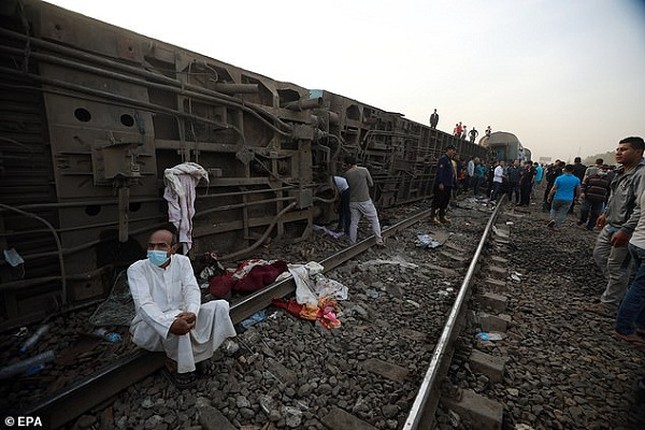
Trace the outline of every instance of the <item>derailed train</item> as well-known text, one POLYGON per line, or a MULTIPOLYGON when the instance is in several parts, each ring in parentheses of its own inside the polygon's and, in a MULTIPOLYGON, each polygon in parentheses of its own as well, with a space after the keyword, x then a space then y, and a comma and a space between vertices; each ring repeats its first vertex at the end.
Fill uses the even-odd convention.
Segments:
POLYGON ((508 132, 498 131, 499 132, 494 132, 480 140, 480 145, 487 147, 489 150, 489 158, 492 160, 498 160, 511 161, 515 160, 524 161, 531 161, 531 151, 522 145, 516 135, 508 132))
POLYGON ((167 222, 163 170, 188 161, 199 163, 208 173, 209 182, 198 185, 191 257, 213 250, 229 259, 240 258, 268 239, 297 241, 310 234, 313 223, 332 220, 336 193, 330 179, 344 154, 353 154, 370 169, 375 181, 375 203, 382 208, 426 198, 431 192, 435 161, 449 142, 455 144, 463 158, 486 157, 486 149, 392 113, 327 91, 317 91, 269 78, 36 0, 4 1, 0 9, 0 247, 6 251, 0 266, 0 329, 20 324, 69 305, 106 295, 114 272, 142 256, 148 233, 167 222))

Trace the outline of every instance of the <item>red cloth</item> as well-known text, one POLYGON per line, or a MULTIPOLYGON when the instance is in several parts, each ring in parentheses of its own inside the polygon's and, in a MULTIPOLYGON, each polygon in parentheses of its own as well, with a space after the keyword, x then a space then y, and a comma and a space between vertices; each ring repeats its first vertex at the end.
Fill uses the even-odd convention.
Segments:
POLYGON ((300 313, 302 309, 303 305, 297 303, 295 299, 293 298, 288 301, 285 301, 281 299, 273 299, 272 302, 273 305, 279 308, 283 308, 284 309, 291 314, 299 318, 300 318, 300 313))
POLYGON ((279 275, 287 270, 287 262, 279 260, 272 264, 253 267, 247 275, 241 279, 233 286, 233 290, 248 293, 257 291, 274 282, 279 275))
MULTIPOLYGON (((279 275, 287 270, 287 263, 284 261, 277 261, 271 264, 254 266, 244 277, 240 279, 233 278, 233 274, 229 273, 211 278, 209 281, 209 292, 216 298, 227 298, 232 290, 246 293, 255 292, 274 282, 279 275)), ((241 263, 238 268, 242 268, 245 263, 241 263)))
POLYGON ((220 299, 228 298, 233 287, 237 282, 237 280, 232 278, 232 273, 225 273, 227 274, 212 277, 209 281, 209 291, 215 298, 220 299))

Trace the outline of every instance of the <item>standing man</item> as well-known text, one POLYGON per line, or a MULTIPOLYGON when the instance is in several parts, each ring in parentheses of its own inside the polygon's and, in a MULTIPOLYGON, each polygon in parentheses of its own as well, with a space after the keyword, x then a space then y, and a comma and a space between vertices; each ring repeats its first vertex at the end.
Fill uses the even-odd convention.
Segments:
POLYGON ((544 175, 544 169, 541 164, 540 164, 536 162, 534 163, 535 175, 535 184, 539 186, 541 183, 543 179, 544 175))
POLYGON ((436 129, 439 120, 439 116, 437 112, 437 109, 434 109, 434 112, 431 114, 430 119, 430 126, 432 129, 436 129))
POLYGON ((599 158, 595 160, 595 164, 590 166, 586 168, 586 170, 584 174, 583 183, 587 176, 590 176, 597 173, 602 170, 602 167, 604 163, 604 159, 599 158))
POLYGON ((500 160, 494 170, 493 175, 492 186, 493 186, 491 194, 491 201, 496 202, 499 192, 502 187, 505 176, 504 170, 505 162, 500 160))
POLYGON ((130 266, 127 271, 129 286, 134 303, 136 314, 131 324, 130 331, 134 343, 144 349, 151 351, 165 351, 167 357, 165 373, 178 388, 187 388, 195 384, 197 380, 195 375, 196 363, 209 359, 225 339, 236 335, 229 313, 229 303, 224 300, 215 300, 201 305, 201 294, 189 258, 176 253, 178 246, 176 234, 168 230, 156 230, 150 237, 148 243, 147 259, 137 261, 130 266))
POLYGON ((547 224, 549 228, 553 228, 557 230, 564 222, 566 218, 568 209, 571 205, 578 197, 580 193, 580 181, 577 177, 573 175, 574 167, 570 164, 565 166, 563 174, 556 178, 555 182, 548 195, 547 200, 551 205, 550 217, 552 217, 547 224))
POLYGON ((345 177, 349 186, 350 196, 350 202, 349 204, 351 216, 350 230, 349 233, 350 243, 355 244, 357 240, 358 228, 358 224, 362 215, 365 215, 371 225, 378 246, 383 246, 384 242, 382 237, 380 224, 376 209, 370 197, 369 188, 375 186, 367 168, 357 166, 357 162, 355 156, 345 156, 344 161, 348 168, 345 173, 345 177))
POLYGON ((452 190, 456 183, 456 171, 452 161, 456 155, 456 147, 450 143, 445 149, 445 153, 438 159, 434 185, 433 190, 433 199, 431 209, 431 223, 436 225, 441 224, 450 224, 450 220, 445 216, 452 190), (437 209, 439 218, 435 218, 437 209))
POLYGON ((464 185, 464 191, 467 192, 470 186, 474 186, 476 161, 477 162, 478 162, 478 158, 472 158, 468 161, 467 165, 466 174, 466 179, 464 185))
MULTIPOLYGON (((577 177, 582 185, 584 178, 587 167, 581 163, 581 157, 575 157, 573 166, 574 168, 573 175, 577 177)), ((574 200, 568 212, 569 214, 573 214, 574 204, 575 206, 576 201, 574 200)))
POLYGON ((486 175, 486 168, 479 158, 475 158, 475 175, 473 187, 473 195, 476 196, 479 194, 480 186, 484 183, 486 175))
POLYGON ((573 175, 577 177, 580 181, 582 183, 584 176, 586 172, 587 168, 584 164, 581 163, 581 157, 575 157, 573 166, 574 170, 573 171, 573 175))
POLYGON ((475 141, 479 133, 475 128, 474 126, 469 133, 470 137, 470 141, 471 143, 475 143, 475 141))
POLYGON ((506 174, 508 182, 508 192, 509 202, 513 202, 517 205, 520 201, 520 182, 521 168, 518 160, 514 160, 512 165, 508 167, 506 174), (515 199, 513 201, 513 195, 515 195, 515 199))
MULTIPOLYGON (((581 199, 583 200, 580 211, 580 218, 576 225, 581 225, 586 223, 586 229, 590 231, 594 228, 598 217, 606 200, 607 194, 609 190, 610 180, 607 172, 600 168, 588 167, 587 172, 593 172, 585 175, 582 187, 581 199)), ((599 164, 602 166, 602 162, 599 164)))
POLYGON ((333 176, 334 182, 338 190, 340 197, 339 207, 338 212, 339 216, 338 225, 336 231, 338 232, 342 231, 345 235, 349 236, 351 218, 351 214, 349 206, 350 200, 350 195, 349 186, 346 179, 340 176, 333 176))
POLYGON ((562 167, 564 167, 564 162, 557 160, 553 164, 549 166, 545 173, 546 185, 543 202, 543 208, 546 212, 551 210, 551 204, 548 200, 548 196, 555 181, 557 177, 562 174, 562 167))
POLYGON ((524 161, 524 167, 521 173, 520 180, 520 206, 529 206, 531 197, 535 174, 535 170, 531 161, 524 161))
POLYGON ((453 131, 454 136, 458 138, 460 138, 463 129, 461 121, 458 123, 457 123, 453 131))
MULTIPOLYGON (((628 245, 628 249, 634 264, 634 268, 635 276, 619 308, 615 324, 615 332, 617 337, 640 346, 645 346, 645 338, 638 335, 645 327, 645 217, 641 217, 631 238, 628 245)), ((645 204, 645 193, 642 193, 638 198, 638 203, 639 207, 643 208, 645 204)), ((641 381, 645 389, 645 377, 641 381)))
POLYGON ((597 221, 596 226, 602 229, 598 236, 593 253, 595 261, 608 279, 607 286, 598 303, 586 306, 584 310, 609 316, 614 316, 626 291, 629 275, 629 255, 627 245, 639 221, 640 215, 640 208, 637 203, 645 172, 645 163, 642 158, 645 147, 645 143, 641 137, 628 137, 620 141, 615 152, 616 162, 622 165, 616 172, 615 176, 610 185, 610 193, 604 213, 599 216, 597 221))

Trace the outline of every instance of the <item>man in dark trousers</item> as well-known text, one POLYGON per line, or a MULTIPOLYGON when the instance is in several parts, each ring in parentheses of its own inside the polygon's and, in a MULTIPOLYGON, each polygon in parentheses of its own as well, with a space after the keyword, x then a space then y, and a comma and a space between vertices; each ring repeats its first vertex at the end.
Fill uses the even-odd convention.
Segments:
POLYGON ((434 109, 434 112, 431 114, 430 119, 430 126, 432 129, 436 129, 438 123, 439 117, 438 112, 437 114, 437 109, 434 109))
POLYGON ((445 153, 438 159, 435 180, 433 190, 433 198, 431 210, 431 222, 436 225, 441 224, 450 224, 450 220, 445 215, 453 188, 456 183, 456 173, 452 161, 456 154, 456 149, 454 145, 450 144, 445 148, 445 153), (438 209, 438 218, 436 218, 436 212, 438 209))
MULTIPOLYGON (((587 166, 581 163, 581 157, 575 157, 573 166, 574 168, 573 175, 577 177, 580 181, 581 185, 583 182, 583 178, 584 180, 586 169, 587 171, 587 166)), ((573 214, 573 209, 575 204, 575 200, 574 202, 572 202, 571 206, 568 212, 569 214, 573 214)))

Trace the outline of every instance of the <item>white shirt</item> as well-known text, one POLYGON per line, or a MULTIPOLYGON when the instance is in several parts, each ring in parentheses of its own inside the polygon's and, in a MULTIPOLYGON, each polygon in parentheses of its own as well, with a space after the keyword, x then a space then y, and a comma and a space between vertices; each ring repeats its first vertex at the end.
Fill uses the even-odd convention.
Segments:
POLYGON ((334 180, 335 184, 339 191, 341 193, 350 188, 347 181, 344 177, 338 176, 334 176, 334 180))
POLYGON ((199 312, 201 303, 201 294, 189 258, 183 255, 173 254, 169 265, 164 269, 153 265, 148 259, 136 261, 127 270, 129 286, 134 301, 136 315, 132 322, 133 326, 140 321, 144 321, 150 326, 165 340, 168 336, 170 328, 177 314, 181 312, 192 312, 197 316, 199 312))
POLYGON ((502 183, 503 181, 504 170, 502 166, 500 165, 494 169, 494 175, 493 182, 502 183))
POLYGON ((467 165, 467 170, 468 176, 474 176, 475 166, 475 164, 473 160, 470 160, 467 165))

